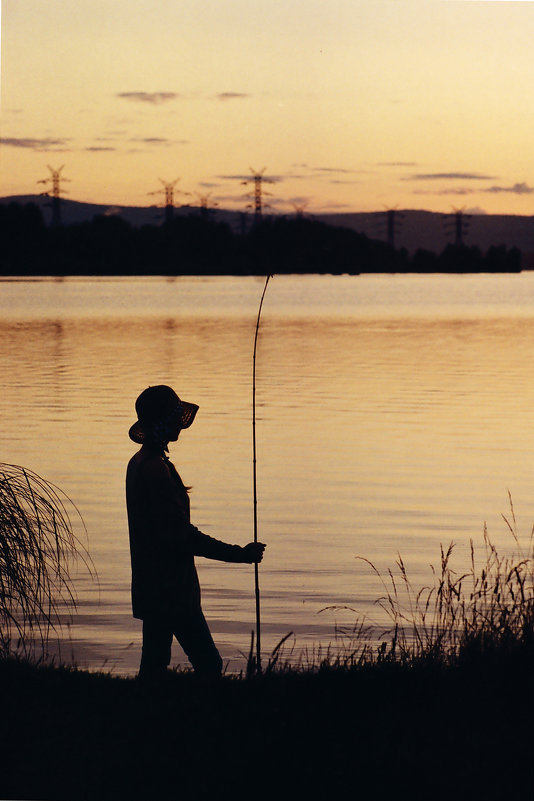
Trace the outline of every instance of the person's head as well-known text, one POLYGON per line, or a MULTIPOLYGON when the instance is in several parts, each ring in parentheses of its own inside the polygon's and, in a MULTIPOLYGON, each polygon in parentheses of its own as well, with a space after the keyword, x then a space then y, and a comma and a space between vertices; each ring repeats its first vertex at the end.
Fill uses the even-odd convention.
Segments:
POLYGON ((164 385, 159 385, 146 388, 136 400, 135 407, 138 419, 131 427, 129 431, 130 438, 138 444, 152 443, 158 445, 166 446, 168 442, 177 440, 181 430, 187 428, 192 424, 199 407, 195 404, 182 401, 171 387, 164 385))

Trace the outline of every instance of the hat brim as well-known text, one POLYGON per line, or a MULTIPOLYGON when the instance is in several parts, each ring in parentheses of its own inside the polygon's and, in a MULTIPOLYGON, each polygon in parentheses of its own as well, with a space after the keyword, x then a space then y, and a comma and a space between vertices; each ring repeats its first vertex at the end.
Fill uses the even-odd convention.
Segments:
MULTIPOLYGON (((182 409, 182 415, 179 424, 180 429, 185 429, 191 426, 194 420, 199 407, 198 405, 184 401, 180 401, 182 409)), ((138 420, 129 428, 129 436, 136 444, 144 444, 147 438, 144 428, 141 422, 138 420)))

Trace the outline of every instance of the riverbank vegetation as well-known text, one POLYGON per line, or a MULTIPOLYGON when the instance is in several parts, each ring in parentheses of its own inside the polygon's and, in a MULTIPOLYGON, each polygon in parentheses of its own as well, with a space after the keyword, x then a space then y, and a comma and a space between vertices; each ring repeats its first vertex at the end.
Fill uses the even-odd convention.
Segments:
POLYGON ((3 246, 2 275, 150 275, 242 275, 278 273, 346 273, 351 274, 381 272, 518 272, 521 268, 521 253, 517 248, 491 247, 485 254, 477 247, 448 245, 440 255, 422 249, 411 255, 404 249, 394 249, 384 242, 347 228, 332 225, 306 218, 268 217, 243 232, 236 232, 231 226, 200 213, 178 216, 160 225, 133 226, 117 215, 97 215, 92 221, 55 227, 46 226, 40 209, 34 204, 0 204, 0 234, 3 246))
POLYGON ((72 513, 76 514, 83 528, 83 522, 74 504, 60 489, 33 472, 18 465, 0 463, 0 656, 16 654, 35 659, 43 659, 47 656, 49 639, 76 608, 76 597, 70 573, 73 562, 81 560, 90 573, 94 575, 90 557, 83 544, 75 534, 72 513))
POLYGON ((377 640, 363 622, 342 633, 344 646, 328 653, 299 659, 282 643, 259 676, 252 668, 241 676, 225 676, 219 681, 201 681, 188 672, 169 671, 167 680, 154 684, 6 656, 0 660, 2 695, 0 797, 12 799, 49 799, 53 801, 115 801, 119 799, 181 798, 190 795, 199 799, 253 797, 404 799, 494 799, 531 797, 533 786, 532 686, 534 663, 534 559, 532 535, 522 542, 512 510, 504 520, 514 544, 513 552, 502 556, 485 533, 482 556, 472 546, 470 567, 459 573, 454 567, 454 546, 442 548, 431 587, 413 588, 402 558, 382 579, 384 591, 379 603, 390 613, 391 629, 377 640))
POLYGON ((105 801, 194 797, 198 799, 295 798, 443 799, 476 799, 531 798, 532 785, 532 650, 523 645, 505 652, 473 655, 462 667, 451 668, 428 663, 401 664, 388 660, 352 668, 324 665, 316 671, 287 670, 249 679, 223 678, 219 683, 203 684, 189 675, 177 674, 159 686, 144 686, 137 681, 60 668, 37 668, 11 662, 0 663, 0 678, 3 690, 1 798, 10 799, 41 799, 53 801, 105 801))

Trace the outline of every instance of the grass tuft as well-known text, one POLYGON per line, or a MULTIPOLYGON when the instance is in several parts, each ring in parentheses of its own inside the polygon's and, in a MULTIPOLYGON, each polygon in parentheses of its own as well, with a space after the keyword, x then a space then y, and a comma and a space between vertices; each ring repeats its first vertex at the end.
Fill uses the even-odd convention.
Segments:
POLYGON ((64 617, 70 618, 76 606, 76 599, 69 571, 74 561, 80 559, 93 576, 94 572, 87 550, 75 535, 69 509, 73 510, 83 525, 79 512, 67 496, 55 486, 31 471, 20 466, 1 463, 0 468, 0 653, 4 655, 21 653, 29 657, 46 658, 51 635, 59 630, 64 617))
POLYGON ((298 671, 319 672, 327 670, 349 670, 387 664, 408 667, 423 664, 444 668, 477 662, 486 657, 506 657, 512 652, 524 654, 528 660, 534 658, 534 527, 526 539, 519 536, 512 497, 509 493, 510 515, 502 516, 513 539, 513 550, 505 555, 499 553, 484 524, 482 555, 477 553, 473 541, 470 541, 470 559, 467 569, 458 572, 453 565, 455 546, 452 542, 446 547, 441 545, 438 566, 431 565, 433 584, 416 589, 410 578, 403 557, 399 555, 393 568, 382 574, 372 562, 364 557, 358 556, 380 579, 384 592, 376 602, 386 613, 392 625, 382 632, 358 618, 356 610, 346 606, 330 606, 320 611, 340 609, 354 611, 356 617, 353 626, 336 628, 334 644, 327 647, 307 648, 297 654, 293 643, 290 654, 283 654, 288 634, 277 646, 270 660, 271 671, 285 672, 298 671))
POLYGON ((469 658, 526 647, 531 648, 534 642, 534 527, 526 539, 520 539, 511 496, 509 495, 510 517, 502 516, 515 543, 512 552, 505 555, 499 553, 484 524, 482 558, 476 553, 474 542, 470 540, 470 562, 467 570, 458 572, 453 566, 454 543, 440 547, 440 559, 437 566, 431 565, 434 580, 432 585, 416 589, 410 580, 402 556, 398 556, 395 571, 389 569, 386 579, 370 560, 356 557, 369 565, 382 582, 384 594, 377 602, 390 618, 393 627, 384 635, 376 651, 367 649, 366 658, 372 661, 395 661, 405 664, 423 661, 448 666, 463 662, 469 658))

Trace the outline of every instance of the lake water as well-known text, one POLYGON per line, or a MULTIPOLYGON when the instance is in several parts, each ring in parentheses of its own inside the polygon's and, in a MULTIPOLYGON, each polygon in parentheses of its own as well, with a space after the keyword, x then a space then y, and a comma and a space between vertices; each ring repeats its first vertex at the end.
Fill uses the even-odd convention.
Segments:
MULTIPOLYGON (((458 569, 466 562, 470 540, 481 545, 485 520, 491 537, 503 551, 512 545, 500 513, 508 513, 508 490, 512 495, 520 531, 528 535, 534 520, 534 274, 449 276, 275 276, 269 284, 263 311, 257 362, 258 507, 260 539, 269 544, 260 571, 264 655, 292 630, 295 653, 335 644, 336 626, 350 625, 358 616, 381 629, 389 622, 376 601, 384 590, 362 555, 386 573, 400 552, 416 587, 429 580, 431 564, 439 563, 439 544, 454 541, 458 569)), ((0 281, 3 461, 26 466, 61 487, 78 506, 87 527, 88 547, 100 579, 98 587, 82 570, 76 577, 79 607, 71 628, 64 631, 63 655, 84 667, 134 674, 138 666, 141 624, 130 616, 130 569, 124 491, 125 467, 136 446, 128 439, 136 395, 149 384, 167 383, 201 407, 194 424, 169 453, 187 484, 192 485, 192 519, 201 530, 223 540, 244 544, 252 539, 252 354, 256 317, 264 279, 224 277, 6 280, 0 281)), ((253 568, 198 559, 204 610, 229 671, 243 668, 255 619, 253 568)), ((174 663, 186 663, 181 649, 175 644, 174 663)))

